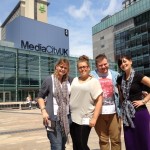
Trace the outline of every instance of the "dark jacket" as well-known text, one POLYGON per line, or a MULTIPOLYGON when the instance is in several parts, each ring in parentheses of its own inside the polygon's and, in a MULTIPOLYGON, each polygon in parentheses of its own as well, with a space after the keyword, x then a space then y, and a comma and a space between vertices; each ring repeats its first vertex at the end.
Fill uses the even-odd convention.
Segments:
MULTIPOLYGON (((53 86, 52 79, 51 75, 47 77, 43 82, 40 91, 39 89, 38 98, 43 98, 44 100, 46 96, 47 97, 46 106, 46 110, 49 115, 49 116, 51 120, 55 120, 56 122, 57 116, 54 116, 53 100, 53 86)), ((73 79, 74 78, 68 77, 68 80, 70 84, 71 84, 71 83, 73 79)))

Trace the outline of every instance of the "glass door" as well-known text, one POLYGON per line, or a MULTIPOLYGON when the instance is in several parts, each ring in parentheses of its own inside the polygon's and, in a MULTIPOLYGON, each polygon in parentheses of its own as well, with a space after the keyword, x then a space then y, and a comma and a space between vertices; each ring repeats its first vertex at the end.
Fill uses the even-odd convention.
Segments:
POLYGON ((0 102, 3 102, 3 92, 0 92, 0 102))
POLYGON ((11 100, 11 92, 7 91, 9 92, 4 92, 4 98, 5 102, 10 102, 11 100))
POLYGON ((11 92, 10 91, 6 91, 4 92, 0 92, 0 102, 10 102, 11 100, 11 92))
POLYGON ((32 100, 36 99, 35 98, 35 91, 28 91, 28 95, 31 95, 32 100))

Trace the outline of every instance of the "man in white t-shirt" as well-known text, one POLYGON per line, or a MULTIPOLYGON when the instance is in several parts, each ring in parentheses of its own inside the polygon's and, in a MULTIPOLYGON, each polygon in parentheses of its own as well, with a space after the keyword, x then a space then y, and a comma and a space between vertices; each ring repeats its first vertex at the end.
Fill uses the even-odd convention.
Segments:
POLYGON ((99 137, 100 149, 103 150, 113 150, 121 150, 121 124, 120 115, 121 117, 120 106, 118 90, 116 83, 117 78, 119 75, 119 73, 115 71, 109 69, 109 64, 107 58, 104 54, 99 54, 95 59, 96 67, 97 69, 93 71, 91 71, 91 74, 98 79, 100 83, 103 90, 103 101, 102 110, 101 114, 100 114, 96 124, 95 129, 99 137))

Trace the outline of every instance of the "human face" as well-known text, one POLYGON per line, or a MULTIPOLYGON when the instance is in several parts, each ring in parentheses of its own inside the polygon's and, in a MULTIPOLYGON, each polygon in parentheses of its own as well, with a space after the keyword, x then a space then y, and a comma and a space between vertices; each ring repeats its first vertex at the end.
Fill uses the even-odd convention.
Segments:
POLYGON ((130 70, 132 66, 132 61, 125 58, 122 58, 122 65, 121 63, 120 67, 124 72, 125 70, 125 72, 130 70))
POLYGON ((81 77, 85 78, 89 76, 90 68, 86 62, 79 62, 78 65, 78 70, 80 74, 81 77))
POLYGON ((98 62, 96 66, 99 73, 105 74, 103 73, 108 73, 109 65, 108 61, 106 61, 108 60, 104 58, 104 59, 98 62))
POLYGON ((56 70, 57 74, 59 77, 63 77, 64 75, 68 73, 69 69, 69 66, 65 63, 60 63, 62 64, 59 64, 56 66, 56 70))

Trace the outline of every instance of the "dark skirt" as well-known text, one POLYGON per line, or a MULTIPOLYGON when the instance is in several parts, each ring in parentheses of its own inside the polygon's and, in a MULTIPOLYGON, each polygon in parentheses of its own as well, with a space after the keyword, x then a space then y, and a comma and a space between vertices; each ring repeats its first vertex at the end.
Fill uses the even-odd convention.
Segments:
POLYGON ((150 116, 148 111, 147 108, 142 109, 137 111, 136 110, 135 117, 133 120, 135 127, 135 128, 128 127, 124 127, 124 135, 126 150, 150 150, 150 116))

